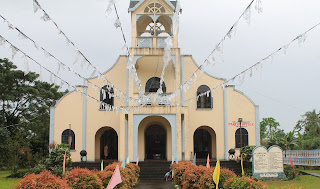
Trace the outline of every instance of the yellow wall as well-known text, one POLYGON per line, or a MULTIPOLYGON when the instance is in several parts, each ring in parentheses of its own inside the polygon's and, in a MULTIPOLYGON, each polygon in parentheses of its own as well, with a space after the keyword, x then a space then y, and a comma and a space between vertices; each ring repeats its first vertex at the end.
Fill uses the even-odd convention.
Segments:
MULTIPOLYGON (((88 153, 88 161, 93 161, 100 158, 99 149, 100 136, 105 129, 114 129, 118 136, 118 157, 121 161, 125 158, 126 148, 126 134, 128 131, 128 153, 130 160, 133 160, 133 114, 145 114, 153 116, 147 118, 140 123, 138 134, 138 155, 142 161, 145 155, 144 134, 145 130, 150 124, 155 122, 159 123, 165 127, 167 131, 167 159, 171 159, 172 155, 172 147, 171 126, 167 120, 155 115, 166 114, 171 114, 176 115, 177 143, 177 151, 178 159, 182 159, 182 138, 185 138, 185 158, 189 160, 193 158, 194 150, 193 140, 194 132, 199 128, 203 128, 209 131, 212 137, 212 156, 220 159, 224 158, 225 149, 224 138, 224 108, 223 103, 224 97, 222 88, 212 91, 213 105, 213 109, 197 109, 197 105, 196 100, 184 104, 184 108, 180 105, 176 106, 176 102, 180 102, 180 91, 176 97, 172 99, 173 106, 160 106, 156 105, 146 106, 134 112, 131 112, 126 115, 120 112, 99 110, 100 103, 94 103, 93 98, 100 100, 100 91, 95 89, 86 82, 88 93, 87 101, 86 140, 86 149, 88 153), (184 137, 182 134, 181 123, 182 117, 185 123, 184 132, 184 137), (128 119, 128 130, 126 130, 126 119, 128 119)), ((79 161, 80 157, 79 153, 82 149, 82 133, 83 97, 80 93, 72 92, 62 98, 55 108, 54 125, 54 141, 60 144, 63 130, 68 129, 70 123, 75 135, 75 151, 71 153, 73 161, 79 161)), ((254 126, 246 127, 249 134, 249 145, 256 145, 256 138, 255 105, 247 97, 230 86, 226 88, 227 96, 227 110, 228 123, 235 121, 240 117, 244 120, 254 124, 254 126)), ((175 66, 171 60, 166 69, 164 79, 168 94, 176 91, 198 68, 191 55, 184 56, 180 57, 180 49, 178 48, 178 36, 173 39, 174 47, 171 55, 175 57, 175 66), (179 82, 181 74, 185 75, 183 83, 179 82), (182 58, 184 73, 180 73, 182 64, 181 60, 182 58)), ((131 59, 134 60, 134 55, 143 56, 137 60, 136 67, 138 76, 141 81, 142 89, 145 90, 145 83, 152 77, 160 77, 162 71, 164 50, 156 48, 132 48, 130 50, 131 59)), ((107 71, 104 75, 108 80, 124 93, 127 91, 127 69, 127 58, 124 56, 120 56, 115 65, 107 71)), ((184 100, 192 98, 196 96, 198 87, 202 85, 207 85, 211 89, 223 83, 223 79, 215 78, 205 73, 201 74, 199 70, 197 73, 197 79, 192 85, 184 94, 184 100)), ((136 14, 142 14, 145 5, 152 1, 146 1, 136 11, 132 13, 132 41, 133 47, 136 47, 136 14)), ((228 125, 228 149, 235 147, 235 132, 237 127, 228 125)), ((133 98, 138 98, 138 89, 134 85, 133 79, 130 76, 129 83, 129 96, 133 98)), ((93 78, 89 81, 101 87, 109 83, 98 78, 93 78)), ((125 107, 126 103, 114 97, 114 105, 118 107, 125 107)), ((166 4, 167 14, 172 14, 173 10, 166 4)), ((136 106, 132 101, 129 107, 136 106)), ((115 95, 119 96, 116 90, 115 95)), ((82 87, 77 88, 82 91, 82 87)))

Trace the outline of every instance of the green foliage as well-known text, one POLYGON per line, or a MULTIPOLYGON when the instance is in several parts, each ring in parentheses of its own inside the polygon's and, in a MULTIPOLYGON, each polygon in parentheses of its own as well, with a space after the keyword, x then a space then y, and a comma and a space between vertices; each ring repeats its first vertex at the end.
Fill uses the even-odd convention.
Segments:
POLYGON ((68 144, 60 144, 56 146, 49 155, 48 159, 47 157, 43 162, 41 162, 36 166, 29 171, 32 173, 39 173, 45 170, 49 170, 50 171, 54 174, 61 177, 63 176, 63 162, 65 152, 66 154, 65 170, 67 171, 71 169, 72 163, 70 156, 70 149, 68 144))
POLYGON ((224 187, 224 188, 233 189, 249 189, 247 188, 254 189, 266 189, 267 187, 267 186, 263 184, 259 181, 257 181, 251 178, 247 177, 232 177, 225 182, 224 187))
POLYGON ((300 149, 310 150, 315 149, 319 149, 320 147, 320 113, 317 113, 316 110, 312 110, 314 111, 307 112, 301 117, 304 119, 299 120, 296 125, 295 129, 298 133, 298 139, 297 148, 300 149), (304 132, 301 135, 300 132, 304 132))
POLYGON ((293 169, 291 165, 284 165, 284 172, 288 180, 291 180, 296 178, 299 174, 299 172, 295 166, 295 174, 293 173, 293 169))
POLYGON ((39 76, 35 73, 31 72, 25 75, 23 71, 17 69, 15 65, 7 59, 0 59, 0 138, 0 166, 2 167, 11 168, 14 174, 18 167, 23 167, 30 166, 37 163, 35 157, 44 157, 48 155, 49 117, 49 107, 54 105, 56 100, 62 97, 63 93, 58 91, 58 86, 37 80, 39 76))
POLYGON ((260 135, 261 139, 267 139, 277 130, 280 125, 279 122, 277 122, 274 118, 270 117, 268 118, 263 118, 263 119, 260 123, 260 135))
POLYGON ((247 161, 247 162, 251 161, 252 155, 252 153, 253 149, 257 146, 246 146, 240 149, 240 154, 242 155, 243 159, 243 161, 247 161))

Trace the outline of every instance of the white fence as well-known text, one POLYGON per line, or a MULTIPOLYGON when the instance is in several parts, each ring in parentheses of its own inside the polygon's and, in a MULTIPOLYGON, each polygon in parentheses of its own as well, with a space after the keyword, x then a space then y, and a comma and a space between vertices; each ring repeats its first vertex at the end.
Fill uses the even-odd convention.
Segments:
POLYGON ((320 149, 316 150, 293 150, 283 151, 283 160, 284 164, 290 164, 290 158, 291 156, 294 165, 313 166, 320 166, 320 149))

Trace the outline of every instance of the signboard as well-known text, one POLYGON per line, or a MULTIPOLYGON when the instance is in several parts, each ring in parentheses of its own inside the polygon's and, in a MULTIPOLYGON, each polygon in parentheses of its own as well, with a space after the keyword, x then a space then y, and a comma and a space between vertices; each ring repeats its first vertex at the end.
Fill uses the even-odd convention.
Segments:
MULTIPOLYGON (((242 122, 241 125, 242 127, 252 126, 256 126, 255 125, 254 123, 246 122, 242 122)), ((237 122, 233 121, 235 122, 229 122, 228 125, 230 126, 234 126, 239 127, 240 125, 240 124, 241 123, 237 122)))
POLYGON ((278 146, 272 146, 267 150, 264 146, 261 146, 254 148, 252 156, 252 162, 253 176, 257 177, 258 178, 268 179, 275 178, 286 178, 286 177, 283 171, 283 158, 282 153, 283 155, 282 149, 278 146))

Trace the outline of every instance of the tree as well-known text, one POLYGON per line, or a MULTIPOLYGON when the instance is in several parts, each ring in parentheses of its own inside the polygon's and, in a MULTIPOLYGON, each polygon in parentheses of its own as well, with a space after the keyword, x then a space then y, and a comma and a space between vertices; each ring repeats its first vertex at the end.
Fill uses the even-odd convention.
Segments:
POLYGON ((314 110, 312 111, 307 112, 301 117, 304 119, 299 120, 296 125, 295 129, 298 133, 303 132, 302 136, 299 136, 299 148, 302 149, 310 149, 308 150, 315 149, 319 149, 320 147, 320 113, 318 113, 314 110))
POLYGON ((263 119, 260 123, 260 135, 261 139, 270 139, 274 134, 277 130, 280 125, 278 121, 277 123, 276 120, 274 118, 270 117, 268 118, 263 118, 263 119))
POLYGON ((35 72, 30 72, 25 75, 23 71, 17 69, 15 65, 7 59, 0 59, 0 134, 1 138, 0 143, 0 159, 3 164, 16 165, 21 165, 24 161, 21 159, 27 160, 31 155, 39 154, 39 156, 46 156, 48 153, 49 119, 49 108, 55 104, 56 100, 62 97, 64 93, 58 91, 59 87, 48 83, 37 80, 39 76, 35 72))

